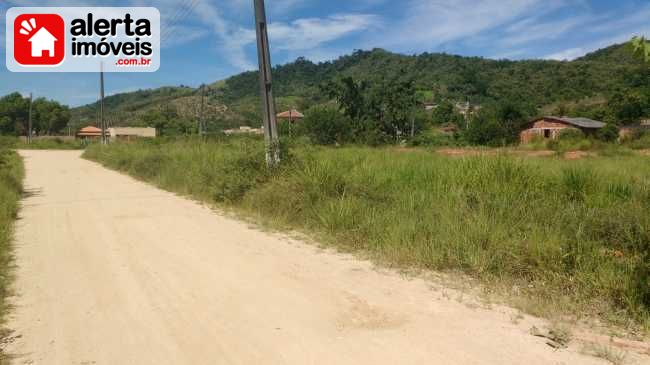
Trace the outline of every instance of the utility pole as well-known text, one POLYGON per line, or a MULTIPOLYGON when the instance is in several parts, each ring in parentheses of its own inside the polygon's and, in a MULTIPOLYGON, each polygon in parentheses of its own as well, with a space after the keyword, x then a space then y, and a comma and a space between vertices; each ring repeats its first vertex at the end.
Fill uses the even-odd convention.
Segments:
POLYGON ((205 132, 204 113, 205 90, 205 85, 202 85, 201 97, 200 112, 198 122, 198 132, 199 136, 202 136, 205 132))
POLYGON ((32 123, 32 115, 33 95, 30 91, 29 108, 28 128, 27 140, 27 144, 31 144, 32 140, 32 128, 33 130, 32 123))
POLYGON ((104 80, 103 63, 100 63, 100 127, 102 135, 101 136, 101 144, 107 144, 106 135, 106 125, 104 119, 104 80))
POLYGON ((271 65, 264 0, 254 0, 255 16, 260 79, 260 86, 265 138, 267 148, 266 157, 268 167, 274 167, 280 162, 279 147, 279 142, 275 109, 275 104, 272 92, 271 65))

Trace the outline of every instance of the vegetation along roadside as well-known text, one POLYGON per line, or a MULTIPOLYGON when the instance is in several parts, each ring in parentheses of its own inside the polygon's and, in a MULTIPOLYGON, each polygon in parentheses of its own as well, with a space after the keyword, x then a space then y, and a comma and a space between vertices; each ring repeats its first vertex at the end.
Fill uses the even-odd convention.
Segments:
MULTIPOLYGON (((24 173, 22 161, 18 154, 14 151, 10 149, 0 141, 0 323, 4 323, 5 317, 8 311, 7 298, 10 292, 11 278, 12 248, 11 244, 13 225, 17 218, 17 214, 22 191, 22 181, 24 173)), ((0 351, 0 363, 5 363, 5 357, 0 351)))
POLYGON ((650 170, 647 157, 634 155, 601 157, 570 162, 559 158, 521 158, 501 155, 468 157, 452 159, 424 150, 401 152, 386 148, 350 147, 334 148, 297 145, 285 152, 283 168, 270 172, 265 168, 263 142, 252 137, 205 142, 190 139, 114 144, 107 147, 91 146, 85 151, 85 157, 172 191, 230 208, 281 229, 296 229, 313 235, 322 242, 346 251, 361 252, 380 262, 398 267, 463 272, 504 293, 516 293, 512 302, 531 313, 546 316, 559 313, 599 318, 648 330, 650 322, 650 202, 650 170))

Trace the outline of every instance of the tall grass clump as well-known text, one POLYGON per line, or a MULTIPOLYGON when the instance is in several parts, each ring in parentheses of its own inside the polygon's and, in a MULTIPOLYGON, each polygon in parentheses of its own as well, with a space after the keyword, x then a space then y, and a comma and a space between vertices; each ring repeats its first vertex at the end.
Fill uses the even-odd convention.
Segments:
POLYGON ((85 148, 87 144, 84 141, 75 139, 76 140, 68 140, 61 138, 52 138, 42 139, 36 138, 29 144, 21 140, 16 146, 16 148, 21 149, 46 150, 80 150, 85 148))
POLYGON ((55 137, 35 137, 31 144, 26 144, 25 137, 5 136, 0 136, 0 148, 26 149, 37 150, 78 150, 86 148, 87 143, 81 140, 70 140, 65 138, 55 137))
POLYGON ((143 180, 150 181, 163 188, 211 201, 233 203, 240 201, 248 190, 262 183, 269 178, 265 165, 265 152, 263 144, 255 138, 242 137, 231 140, 219 140, 207 143, 199 139, 185 140, 144 140, 137 143, 116 143, 107 147, 97 145, 88 147, 85 157, 102 162, 108 166, 128 173, 143 180))
MULTIPOLYGON (((11 258, 11 240, 13 223, 16 219, 22 190, 22 180, 24 172, 22 162, 18 154, 7 148, 0 145, 0 322, 2 322, 7 312, 7 306, 6 299, 9 293, 9 289, 11 276, 10 274, 11 258)), ((3 360, 1 352, 0 354, 0 363, 3 360)))
POLYGON ((558 159, 525 159, 501 155, 460 158, 449 158, 424 151, 401 152, 393 150, 355 147, 331 148, 300 146, 293 149, 291 158, 278 171, 268 172, 264 166, 264 151, 260 140, 236 139, 203 143, 186 142, 120 144, 102 148, 94 146, 86 150, 87 157, 156 183, 165 188, 231 207, 278 227, 301 230, 313 234, 323 242, 347 251, 363 252, 386 264, 446 271, 461 271, 497 288, 517 288, 518 295, 540 305, 530 310, 581 313, 648 324, 650 304, 650 171, 647 158, 636 156, 616 156, 573 161, 558 159))

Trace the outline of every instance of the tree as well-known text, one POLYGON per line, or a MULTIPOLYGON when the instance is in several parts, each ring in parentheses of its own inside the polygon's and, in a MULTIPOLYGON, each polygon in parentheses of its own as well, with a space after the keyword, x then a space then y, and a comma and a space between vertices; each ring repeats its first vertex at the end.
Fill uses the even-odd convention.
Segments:
POLYGON ((176 108, 170 107, 165 108, 153 109, 148 111, 140 117, 140 122, 146 126, 155 128, 161 136, 169 136, 186 135, 196 133, 195 121, 186 119, 180 116, 176 108))
POLYGON ((331 106, 316 106, 309 109, 306 113, 303 123, 304 132, 314 143, 326 145, 338 143, 340 144, 352 142, 353 140, 354 128, 353 121, 336 108, 331 106))
POLYGON ((433 123, 438 124, 443 124, 452 123, 458 125, 464 124, 464 119, 463 115, 457 112, 456 107, 452 103, 448 101, 444 101, 435 108, 432 113, 432 119, 433 123))
POLYGON ((608 123, 605 127, 599 130, 597 134, 598 139, 599 139, 606 142, 611 142, 616 141, 619 137, 619 127, 614 124, 608 123))
POLYGON ((373 144, 384 143, 397 139, 401 136, 406 135, 416 128, 421 128, 421 123, 416 123, 416 108, 418 104, 417 95, 414 82, 408 79, 400 79, 405 74, 401 72, 394 77, 372 81, 355 81, 351 76, 327 83, 322 86, 322 91, 330 97, 337 101, 341 112, 347 116, 354 123, 352 131, 357 142, 369 142, 373 144))
MULTIPOLYGON (((45 134, 50 135, 59 132, 66 127, 71 117, 69 107, 61 104, 55 101, 48 100, 44 98, 40 98, 33 101, 32 110, 32 126, 37 134, 45 134)), ((29 110, 29 99, 24 97, 18 93, 13 93, 1 98, 0 99, 0 134, 21 135, 26 134, 28 128, 29 110)))
POLYGON ((20 94, 18 93, 13 93, 1 98, 0 99, 0 117, 3 121, 0 124, 0 134, 19 135, 24 134, 27 128, 27 124, 29 112, 29 101, 20 94))
POLYGON ((49 101, 44 98, 39 98, 33 101, 33 128, 38 135, 51 135, 61 131, 66 127, 70 119, 70 114, 69 107, 60 104, 54 101, 49 101))
POLYGON ((609 120, 609 122, 619 125, 631 124, 637 122, 644 115, 644 102, 640 95, 633 93, 617 92, 613 94, 608 103, 608 107, 614 120, 609 120))
POLYGON ((351 118, 357 120, 370 113, 370 106, 367 99, 367 92, 370 86, 366 81, 356 82, 350 77, 346 77, 337 81, 333 81, 325 84, 321 89, 332 98, 334 98, 338 103, 342 112, 351 118))
POLYGON ((514 143, 518 140, 518 135, 522 127, 528 119, 529 114, 525 107, 509 102, 503 102, 486 106, 473 116, 468 128, 464 131, 463 135, 468 142, 472 144, 495 146, 501 146, 514 143))
POLYGON ((650 42, 643 37, 636 36, 632 39, 631 43, 635 54, 643 58, 646 62, 650 63, 650 42))

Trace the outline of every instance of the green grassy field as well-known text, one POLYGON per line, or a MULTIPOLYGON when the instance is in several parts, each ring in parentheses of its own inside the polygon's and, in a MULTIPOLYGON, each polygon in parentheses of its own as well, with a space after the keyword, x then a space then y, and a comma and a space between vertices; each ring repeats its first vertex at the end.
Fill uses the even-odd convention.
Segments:
POLYGON ((283 167, 271 173, 265 170, 262 141, 245 138, 204 143, 184 140, 115 144, 108 147, 92 146, 86 150, 86 157, 173 191, 218 204, 276 228, 295 229, 308 233, 322 242, 346 251, 360 252, 385 265, 463 273, 480 280, 486 288, 530 313, 546 316, 571 314, 599 318, 648 330, 650 300, 650 157, 624 155, 569 161, 554 157, 541 158, 506 156, 483 156, 451 158, 422 150, 400 152, 393 149, 295 147, 285 154, 283 167))
MULTIPOLYGON (((22 190, 22 180, 24 173, 22 162, 18 154, 11 150, 0 144, 0 323, 3 323, 8 310, 6 299, 9 293, 9 289, 11 282, 11 273, 12 251, 11 247, 12 231, 13 224, 17 216, 18 204, 22 190)), ((6 360, 0 350, 0 363, 5 363, 6 360)))

